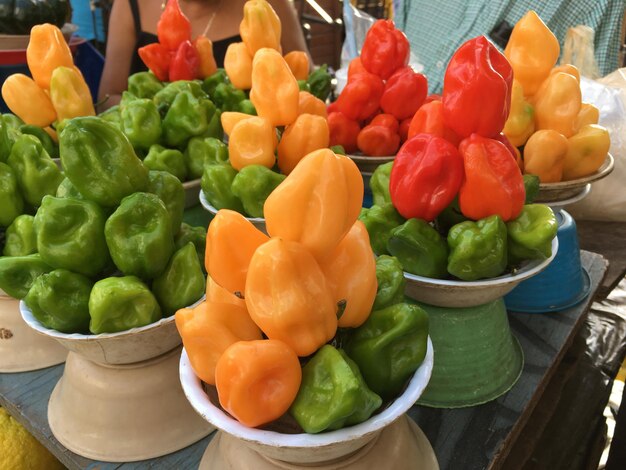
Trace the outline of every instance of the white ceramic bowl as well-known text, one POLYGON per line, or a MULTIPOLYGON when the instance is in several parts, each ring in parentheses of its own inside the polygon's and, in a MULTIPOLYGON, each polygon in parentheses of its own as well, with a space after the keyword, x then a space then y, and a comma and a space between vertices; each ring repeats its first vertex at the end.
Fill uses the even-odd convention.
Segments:
POLYGON ((404 276, 406 281, 405 294, 412 299, 431 305, 454 308, 467 307, 482 305, 502 297, 516 287, 520 282, 533 276, 544 270, 556 256, 558 249, 558 239, 556 236, 552 241, 552 253, 550 257, 544 260, 534 260, 524 263, 519 270, 513 274, 507 274, 494 278, 476 281, 444 280, 429 278, 404 272, 404 276))
MULTIPOLYGON (((206 198, 203 191, 199 191, 199 198, 202 206, 209 212, 214 216, 218 213, 218 209, 211 205, 206 198)), ((265 218, 260 218, 246 217, 246 219, 252 223, 256 228, 262 232, 267 234, 265 222, 265 218)))
POLYGON ((433 345, 428 337, 427 352, 424 360, 411 379, 403 393, 386 408, 363 423, 338 430, 316 434, 289 434, 247 427, 228 415, 212 402, 201 381, 195 374, 184 349, 180 361, 180 378, 185 395, 195 410, 205 419, 222 431, 238 439, 250 448, 271 459, 288 462, 309 463, 326 462, 343 457, 356 451, 370 442, 386 427, 403 415, 420 397, 427 385, 432 372, 433 362, 433 345))
POLYGON ((553 209, 555 213, 563 208, 580 201, 587 197, 591 192, 592 185, 589 183, 582 188, 579 193, 569 198, 554 202, 547 203, 548 206, 553 209))
POLYGON ((552 203, 570 199, 575 197, 581 193, 586 185, 599 180, 607 176, 613 171, 615 162, 612 154, 608 154, 602 166, 595 172, 585 177, 573 180, 565 181, 554 183, 548 183, 540 184, 540 189, 539 193, 535 199, 535 203, 552 203))
POLYGON ((185 208, 189 208, 194 206, 197 204, 199 195, 201 192, 201 180, 199 177, 198 179, 190 180, 183 183, 183 187, 185 191, 185 208))

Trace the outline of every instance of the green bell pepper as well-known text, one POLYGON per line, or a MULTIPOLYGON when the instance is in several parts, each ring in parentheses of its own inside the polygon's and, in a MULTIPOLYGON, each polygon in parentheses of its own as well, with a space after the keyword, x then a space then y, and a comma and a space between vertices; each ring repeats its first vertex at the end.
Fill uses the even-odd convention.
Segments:
POLYGON ((235 176, 232 183, 231 188, 232 194, 240 199, 247 214, 252 217, 263 217, 263 206, 270 193, 287 177, 261 165, 250 165, 241 169, 235 176))
POLYGON ((450 228, 455 225, 468 220, 470 220, 463 215, 459 207, 458 196, 456 196, 453 200, 438 216, 435 221, 438 231, 444 236, 446 236, 450 228))
POLYGON ((507 265, 507 228, 500 216, 494 215, 475 222, 471 221, 466 221, 453 226, 448 233, 447 241, 450 251, 448 259, 448 272, 460 279, 467 281, 473 281, 485 278, 495 277, 503 273, 507 265))
POLYGON ((54 195, 63 178, 60 170, 47 153, 38 139, 31 135, 26 134, 20 137, 13 146, 7 163, 13 170, 17 180, 18 186, 26 202, 37 208, 45 195, 54 195))
POLYGON ((233 194, 231 187, 234 180, 238 172, 229 164, 207 164, 205 166, 201 181, 201 187, 208 202, 217 209, 230 209, 243 214, 244 210, 242 202, 238 197, 233 194))
POLYGON ((298 86, 300 91, 310 92, 311 91, 310 86, 307 80, 297 80, 298 86))
POLYGON ((196 98, 190 91, 184 91, 177 94, 162 122, 163 134, 164 141, 168 146, 175 147, 181 147, 185 146, 189 139, 195 136, 199 136, 203 134, 207 131, 209 122, 215 112, 215 106, 209 99, 203 98, 196 98))
POLYGON ((163 83, 158 80, 155 75, 150 72, 145 71, 133 74, 128 77, 128 91, 138 97, 152 99, 156 94, 158 92, 164 88, 163 83))
POLYGON ((83 195, 76 188, 71 182, 68 178, 64 178, 61 183, 58 187, 56 193, 56 197, 65 198, 81 199, 85 199, 83 195))
POLYGON ((13 139, 9 137, 9 130, 7 126, 4 121, 3 115, 0 115, 0 163, 6 162, 10 153, 13 143, 13 139))
POLYGON ((182 223, 185 206, 185 191, 181 182, 173 175, 164 171, 149 171, 149 184, 147 192, 157 195, 165 205, 171 221, 172 235, 178 232, 182 223))
POLYGON ((508 238, 508 255, 510 264, 516 264, 524 260, 537 259, 546 259, 552 255, 552 241, 557 234, 558 224, 555 215, 550 207, 542 204, 527 204, 523 208, 519 216, 515 219, 506 223, 508 238))
POLYGON ((361 326, 350 332, 346 345, 346 351, 349 357, 354 360, 360 369, 369 387, 376 393, 386 399, 392 399, 400 393, 407 381, 424 360, 427 348, 428 326, 428 317, 425 311, 417 305, 405 303, 399 303, 383 309, 373 311, 366 322, 361 326))
POLYGON ((538 176, 530 174, 524 174, 523 179, 525 190, 526 197, 525 198, 525 204, 531 204, 537 196, 540 190, 540 180, 538 176))
POLYGON ((27 295, 35 280, 42 275, 54 269, 43 261, 39 253, 26 256, 12 257, 0 257, 0 288, 10 296, 17 299, 22 299, 27 295))
POLYGON ((34 229, 34 217, 30 215, 24 214, 15 218, 13 222, 7 229, 5 235, 5 243, 3 251, 3 256, 26 256, 32 254, 37 253, 37 244, 36 235, 34 229))
POLYGON ((151 170, 165 171, 175 176, 182 182, 186 180, 187 174, 187 169, 183 153, 176 149, 169 149, 157 144, 151 146, 147 155, 143 161, 144 165, 151 170))
POLYGON ((377 167, 370 179, 369 184, 373 197, 373 204, 380 206, 391 203, 391 198, 389 190, 389 180, 393 164, 393 160, 377 167))
POLYGON ((104 232, 111 256, 115 264, 124 274, 137 276, 146 279, 152 279, 163 272, 174 250, 174 239, 172 231, 172 222, 166 206, 159 197, 153 194, 138 192, 123 199, 120 205, 106 222, 104 232))
POLYGON ((23 213, 24 209, 24 201, 18 186, 18 181, 12 168, 7 164, 0 162, 0 227, 9 227, 16 217, 23 213))
POLYGON ((104 235, 105 222, 106 218, 102 209, 96 204, 88 200, 84 200, 46 196, 34 219, 34 226, 37 237, 37 246, 43 260, 52 267, 67 269, 91 277, 101 272, 109 264, 110 259, 104 235))
POLYGON ((152 290, 163 311, 164 316, 169 316, 173 314, 179 309, 190 305, 199 300, 205 292, 205 279, 201 264, 198 259, 195 245, 191 241, 173 254, 164 272, 159 276, 155 278, 152 284, 152 290))
POLYGON ((376 265, 377 291, 372 310, 379 310, 404 301, 404 294, 406 281, 404 277, 403 268, 397 258, 386 255, 382 255, 376 258, 376 265))
POLYGON ((211 100, 215 102, 214 97, 215 91, 218 85, 222 83, 230 83, 227 74, 223 68, 218 68, 216 72, 212 75, 204 79, 201 86, 205 93, 207 93, 211 99, 211 100))
POLYGON ((239 90, 229 83, 222 82, 217 85, 212 96, 212 99, 216 106, 223 111, 237 111, 241 102, 247 98, 243 90, 239 90))
POLYGON ((120 110, 132 102, 140 99, 139 97, 128 91, 124 91, 123 90, 121 99, 119 103, 120 109, 120 110))
POLYGON ((109 277, 95 283, 90 294, 88 306, 91 319, 89 326, 90 331, 95 334, 108 333, 114 333, 148 325, 159 320, 162 316, 159 304, 153 294, 141 280, 134 276, 127 276, 123 277, 109 277))
POLYGON ((59 154, 58 145, 54 141, 50 135, 42 128, 34 125, 24 125, 20 127, 20 132, 23 134, 27 134, 35 136, 39 140, 43 147, 51 158, 59 158, 59 154))
POLYGON ((45 327, 65 333, 88 333, 90 317, 88 304, 90 295, 93 285, 93 281, 82 275, 63 269, 57 269, 41 276, 35 280, 24 300, 37 320, 45 327))
POLYGON ((335 145, 330 147, 330 149, 336 154, 344 155, 345 157, 346 153, 345 148, 341 145, 335 145))
POLYGON ((208 96, 203 90, 198 82, 194 81, 179 80, 168 84, 161 90, 154 95, 153 100, 158 109, 163 110, 165 113, 171 107, 178 94, 185 92, 191 93, 193 97, 206 99, 208 96))
POLYGON ((183 222, 180 227, 179 231, 175 237, 175 249, 178 250, 182 248, 190 242, 194 244, 200 265, 204 270, 207 228, 200 226, 195 227, 183 222))
POLYGON ((344 351, 336 349, 330 345, 323 345, 302 369, 302 379, 299 391, 289 411, 306 433, 318 433, 325 430, 334 430, 360 423, 367 420, 382 404, 382 398, 370 390, 356 364, 344 351))
POLYGON ((19 117, 11 113, 5 113, 7 114, 3 114, 3 118, 4 122, 9 130, 18 131, 21 126, 25 124, 19 117))
POLYGON ((210 119, 209 118, 207 129, 204 133, 201 134, 201 137, 208 138, 216 138, 222 141, 224 134, 221 122, 221 110, 215 107, 215 111, 210 119))
POLYGON ((110 108, 106 110, 102 113, 98 115, 99 118, 112 124, 116 127, 121 129, 122 125, 121 110, 120 105, 115 105, 110 108))
POLYGON ((203 174, 205 165, 211 164, 224 163, 228 162, 228 147, 219 139, 211 137, 193 137, 188 143, 184 153, 184 161, 191 179, 201 178, 203 174))
POLYGON ((152 145, 158 142, 162 132, 161 118, 156 106, 151 99, 144 98, 134 100, 122 106, 121 107, 121 129, 135 148, 148 149, 152 145))
POLYGON ((256 108, 250 99, 244 99, 239 103, 237 111, 247 114, 256 116, 257 114, 256 108))
POLYGON ((446 242, 432 226, 422 219, 411 218, 402 225, 391 230, 387 246, 388 252, 399 260, 405 271, 420 276, 439 279, 447 277, 447 271, 448 247, 446 242))
POLYGON ((311 73, 307 79, 311 94, 312 94, 324 102, 328 99, 331 91, 331 84, 332 78, 328 70, 327 64, 323 64, 311 73))
POLYGON ((389 239, 391 235, 391 231, 405 222, 405 220, 397 211, 392 204, 388 203, 381 206, 375 205, 369 208, 362 208, 359 218, 365 225, 369 235, 372 248, 375 253, 379 255, 385 254, 389 254, 387 247, 389 239))

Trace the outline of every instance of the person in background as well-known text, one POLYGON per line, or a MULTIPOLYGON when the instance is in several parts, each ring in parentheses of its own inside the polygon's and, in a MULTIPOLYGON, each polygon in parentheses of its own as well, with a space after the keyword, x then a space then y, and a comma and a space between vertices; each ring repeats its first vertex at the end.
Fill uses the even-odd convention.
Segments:
MULTIPOLYGON (((164 2, 160 0, 115 0, 111 12, 109 24, 105 63, 98 95, 99 102, 109 96, 101 108, 105 109, 119 103, 122 93, 127 87, 127 76, 140 71, 147 70, 137 53, 138 48, 157 41, 156 30, 164 2)), ((182 12, 189 18, 192 26, 192 39, 204 33, 212 42, 214 54, 218 67, 222 67, 225 53, 228 46, 242 40, 239 34, 239 25, 243 17, 243 7, 246 0, 179 0, 182 12)), ((308 50, 296 12, 290 0, 268 0, 281 20, 282 26, 282 48, 284 54, 293 50, 308 50)))

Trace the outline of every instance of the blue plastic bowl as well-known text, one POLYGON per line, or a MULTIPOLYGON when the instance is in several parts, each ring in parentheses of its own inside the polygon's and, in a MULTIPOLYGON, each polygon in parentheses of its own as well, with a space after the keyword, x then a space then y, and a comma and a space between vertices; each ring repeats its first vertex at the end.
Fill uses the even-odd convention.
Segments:
POLYGON ((560 227, 557 234, 559 243, 557 255, 550 265, 543 271, 534 277, 522 282, 505 297, 506 308, 510 311, 529 313, 546 313, 558 311, 574 306, 586 298, 590 290, 590 279, 588 274, 581 265, 580 252, 575 222, 569 213, 562 210, 555 213, 560 227))

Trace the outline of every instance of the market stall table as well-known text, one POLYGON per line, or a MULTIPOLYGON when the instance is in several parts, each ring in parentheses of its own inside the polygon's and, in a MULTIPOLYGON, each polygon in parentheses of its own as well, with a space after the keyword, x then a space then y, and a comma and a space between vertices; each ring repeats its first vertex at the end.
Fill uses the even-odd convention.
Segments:
MULTIPOLYGON (((525 363, 522 375, 510 392, 494 401, 481 406, 455 410, 437 409, 415 406, 408 412, 427 435, 436 453, 442 470, 461 468, 470 469, 499 468, 514 442, 523 431, 530 414, 542 397, 544 391, 590 307, 593 297, 604 277, 608 262, 600 255, 582 251, 582 265, 589 271, 592 282, 592 293, 583 303, 562 312, 544 315, 511 313, 509 317, 513 332, 519 340, 524 351, 525 363)), ((63 365, 39 371, 17 374, 0 374, 0 403, 70 469, 97 468, 102 470, 162 468, 195 469, 212 435, 185 449, 161 458, 128 464, 110 464, 88 460, 69 452, 54 439, 47 423, 47 406, 50 393, 63 372, 63 365)))

